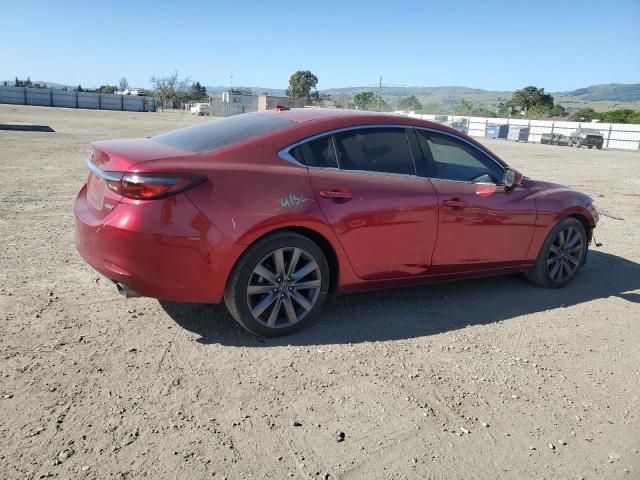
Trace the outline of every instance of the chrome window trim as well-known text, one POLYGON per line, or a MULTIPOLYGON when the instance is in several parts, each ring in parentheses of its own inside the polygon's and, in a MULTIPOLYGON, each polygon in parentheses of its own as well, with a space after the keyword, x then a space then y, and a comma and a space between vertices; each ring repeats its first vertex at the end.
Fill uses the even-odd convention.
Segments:
POLYGON ((374 175, 379 175, 409 177, 426 178, 417 174, 415 153, 412 148, 406 130, 414 127, 413 125, 391 124, 377 124, 369 125, 365 124, 339 128, 326 131, 306 138, 290 145, 277 152, 279 157, 295 165, 309 169, 328 170, 356 173, 364 173, 374 175), (310 166, 302 164, 290 154, 290 150, 305 143, 312 141, 325 136, 334 135, 337 133, 366 128, 399 128, 404 130, 405 137, 407 141, 412 158, 414 169, 414 174, 405 174, 386 172, 381 172, 366 170, 353 170, 340 168, 335 142, 335 138, 331 138, 338 167, 330 167, 310 166))
POLYGON ((496 164, 503 172, 508 167, 504 165, 494 157, 490 152, 480 148, 459 135, 434 128, 413 125, 395 124, 382 124, 368 125, 364 124, 340 128, 326 131, 306 138, 292 144, 278 151, 277 155, 281 158, 297 166, 309 169, 337 171, 378 175, 408 177, 412 177, 434 181, 438 181, 474 185, 495 185, 499 187, 504 187, 499 178, 498 183, 476 182, 437 178, 438 177, 422 176, 418 175, 415 163, 416 160, 410 140, 407 138, 414 162, 415 174, 403 174, 384 172, 379 172, 364 170, 349 170, 340 168, 334 138, 331 139, 338 164, 338 167, 330 167, 308 166, 303 164, 298 161, 290 154, 290 150, 300 145, 322 137, 346 131, 365 128, 396 128, 422 130, 439 134, 444 135, 463 142, 476 151, 484 155, 496 164))
POLYGON ((86 163, 88 167, 91 172, 107 181, 118 182, 122 179, 122 175, 116 175, 112 172, 107 172, 102 170, 94 164, 92 163, 90 159, 86 159, 86 163))

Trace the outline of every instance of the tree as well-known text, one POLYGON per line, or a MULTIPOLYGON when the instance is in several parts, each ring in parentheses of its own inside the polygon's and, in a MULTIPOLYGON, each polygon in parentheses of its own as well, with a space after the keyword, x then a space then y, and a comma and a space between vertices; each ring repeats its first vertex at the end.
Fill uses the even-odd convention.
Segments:
POLYGON ((363 110, 386 111, 390 111, 391 108, 387 102, 380 96, 372 92, 368 91, 356 93, 353 98, 352 104, 355 108, 363 110))
POLYGON ((126 77, 122 77, 120 80, 119 85, 119 89, 120 91, 124 91, 129 89, 129 85, 127 80, 126 77))
POLYGON ((353 103, 356 108, 364 110, 370 109, 374 102, 376 95, 372 92, 367 91, 363 92, 360 92, 353 96, 353 103))
POLYGON ((497 113, 499 117, 510 117, 513 111, 513 107, 511 105, 509 101, 505 102, 503 102, 499 103, 497 113))
POLYGON ((597 118, 603 121, 611 123, 633 123, 635 124, 640 123, 640 112, 635 111, 630 109, 618 109, 612 111, 597 113, 597 118))
POLYGON ((315 89, 319 79, 309 70, 303 71, 299 70, 292 74, 289 81, 289 87, 285 91, 285 95, 292 98, 304 98, 310 101, 311 97, 311 89, 315 89))
POLYGON ((76 89, 78 92, 82 92, 83 90, 82 86, 79 84, 76 89))
POLYGON ((338 94, 333 96, 333 99, 337 108, 349 108, 349 105, 351 101, 351 97, 349 95, 343 94, 338 94))
POLYGON ((477 107, 472 110, 470 116, 479 117, 492 118, 497 116, 497 112, 488 108, 484 107, 477 107))
POLYGON ((164 76, 154 76, 151 78, 151 82, 154 88, 156 97, 162 102, 162 106, 168 104, 172 107, 174 107, 176 102, 187 98, 190 91, 190 78, 180 79, 176 70, 173 74, 164 76))
POLYGON ((18 87, 31 87, 33 86, 32 82, 28 76, 26 80, 21 80, 17 78, 19 77, 15 77, 15 86, 18 87))
POLYGON ((558 117, 565 117, 567 114, 566 110, 563 106, 559 104, 555 104, 550 110, 550 112, 551 116, 558 117))
POLYGON ((554 108, 554 100, 552 96, 544 93, 544 88, 538 88, 534 86, 528 86, 514 92, 510 101, 511 106, 520 111, 526 112, 531 108, 535 106, 540 107, 546 107, 550 109, 554 108))
POLYGON ((422 110, 422 105, 419 101, 416 96, 413 94, 400 100, 398 104, 399 109, 409 111, 413 111, 422 110))
POLYGON ((441 103, 434 102, 430 102, 432 103, 425 104, 423 108, 422 109, 423 112, 427 114, 435 114, 433 115, 441 114, 443 110, 442 105, 441 103))
POLYGON ((325 104, 323 103, 331 100, 331 95, 326 93, 322 93, 317 91, 312 92, 310 96, 311 102, 313 105, 317 105, 321 106, 325 104))
MULTIPOLYGON (((233 95, 253 95, 253 93, 251 89, 250 88, 242 87, 231 88, 230 93, 233 95)), ((263 92, 263 95, 268 95, 268 93, 263 92)))
POLYGON ((467 115, 471 115, 473 110, 473 104, 468 100, 464 99, 460 99, 454 107, 453 111, 454 115, 458 115, 462 116, 467 115))
POLYGON ((573 112, 569 116, 567 120, 580 122, 581 121, 586 121, 588 122, 595 118, 596 118, 596 111, 592 108, 583 108, 573 112))
POLYGON ((192 83, 190 91, 189 96, 191 100, 200 100, 206 98, 207 94, 206 89, 205 87, 201 85, 199 81, 192 83))
POLYGON ((103 85, 98 89, 100 93, 109 94, 114 94, 118 89, 119 88, 114 85, 103 85))

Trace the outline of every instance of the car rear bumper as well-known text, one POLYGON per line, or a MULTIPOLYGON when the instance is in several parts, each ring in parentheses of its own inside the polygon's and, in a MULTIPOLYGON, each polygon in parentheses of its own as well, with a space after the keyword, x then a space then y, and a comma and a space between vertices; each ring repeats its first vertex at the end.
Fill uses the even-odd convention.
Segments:
POLYGON ((76 245, 78 251, 88 264, 104 276, 131 289, 141 296, 146 296, 164 300, 211 303, 217 303, 222 299, 225 279, 215 275, 214 253, 220 236, 219 232, 185 195, 180 194, 162 200, 138 201, 123 199, 112 212, 102 218, 94 214, 87 202, 87 186, 80 191, 75 203, 76 245))

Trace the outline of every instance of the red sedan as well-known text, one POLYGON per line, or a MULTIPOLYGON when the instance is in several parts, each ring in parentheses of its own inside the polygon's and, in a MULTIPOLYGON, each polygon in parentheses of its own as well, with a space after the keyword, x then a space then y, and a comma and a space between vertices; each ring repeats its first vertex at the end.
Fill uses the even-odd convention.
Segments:
POLYGON ((320 310, 328 295, 476 276, 523 272, 532 283, 551 288, 566 286, 584 262, 598 216, 590 197, 562 186, 523 177, 485 147, 460 132, 438 124, 390 114, 320 109, 296 109, 239 115, 142 139, 93 142, 88 160, 89 176, 75 203, 77 250, 92 267, 115 283, 120 293, 175 301, 225 303, 232 316, 250 332, 267 336, 282 335, 298 329, 320 310))

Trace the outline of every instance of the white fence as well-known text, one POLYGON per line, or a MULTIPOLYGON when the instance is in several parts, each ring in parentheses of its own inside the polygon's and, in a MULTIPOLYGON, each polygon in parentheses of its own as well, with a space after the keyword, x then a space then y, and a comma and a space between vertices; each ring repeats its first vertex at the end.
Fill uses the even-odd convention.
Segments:
MULTIPOLYGON (((566 121, 493 118, 456 116, 448 115, 448 121, 466 121, 469 128, 468 135, 474 137, 485 137, 487 125, 495 124, 500 125, 504 124, 530 127, 529 142, 540 142, 542 133, 549 133, 562 134, 568 136, 579 127, 599 130, 603 136, 605 148, 632 150, 640 150, 640 124, 627 124, 588 122, 572 122, 566 121)), ((440 122, 442 115, 413 114, 409 112, 409 116, 433 121, 437 117, 440 122)))

